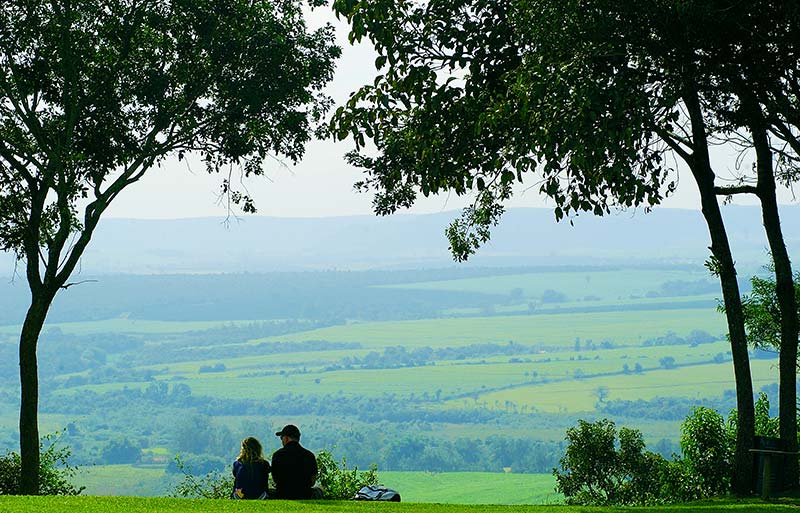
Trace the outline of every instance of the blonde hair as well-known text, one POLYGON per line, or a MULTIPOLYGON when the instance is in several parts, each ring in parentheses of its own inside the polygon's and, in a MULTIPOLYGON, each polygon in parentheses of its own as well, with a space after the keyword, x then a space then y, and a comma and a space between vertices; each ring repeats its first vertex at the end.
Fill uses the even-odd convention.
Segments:
POLYGON ((248 437, 243 440, 242 439, 240 455, 236 458, 243 463, 251 463, 257 461, 263 460, 262 444, 257 439, 253 437, 248 437))

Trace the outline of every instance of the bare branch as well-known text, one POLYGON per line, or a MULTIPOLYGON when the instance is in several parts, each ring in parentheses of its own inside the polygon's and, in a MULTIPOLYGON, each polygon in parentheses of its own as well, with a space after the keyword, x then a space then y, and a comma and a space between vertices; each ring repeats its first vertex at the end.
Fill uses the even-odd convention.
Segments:
POLYGON ((70 282, 63 285, 60 288, 65 290, 74 285, 79 285, 85 283, 94 282, 98 282, 98 280, 94 279, 87 279, 82 281, 74 282, 70 282))

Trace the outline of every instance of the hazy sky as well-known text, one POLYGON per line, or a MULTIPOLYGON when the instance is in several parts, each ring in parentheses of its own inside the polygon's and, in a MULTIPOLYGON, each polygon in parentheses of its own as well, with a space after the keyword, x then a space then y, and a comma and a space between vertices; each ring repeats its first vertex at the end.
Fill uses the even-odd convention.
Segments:
MULTIPOLYGON (((267 161, 266 177, 259 177, 246 183, 247 189, 255 199, 259 215, 286 217, 317 217, 366 214, 371 214, 371 195, 356 193, 351 185, 360 178, 360 172, 344 163, 343 155, 352 147, 349 142, 314 141, 308 144, 304 160, 296 166, 287 167, 275 161, 267 161)), ((107 211, 107 217, 152 218, 175 218, 225 215, 225 208, 216 203, 221 177, 217 175, 208 175, 201 164, 189 167, 173 158, 161 168, 152 170, 138 183, 130 187, 119 196, 107 211)), ((347 41, 347 23, 343 20, 337 20, 328 9, 317 9, 312 15, 312 23, 330 20, 336 27, 343 53, 328 91, 338 103, 346 100, 349 93, 374 77, 374 52, 367 44, 352 48, 347 41)), ((699 203, 692 179, 688 171, 680 172, 680 182, 678 192, 664 203, 665 207, 682 208, 697 208, 699 203)), ((456 197, 454 194, 430 198, 422 198, 410 212, 419 213, 438 212, 460 208, 469 203, 469 199, 456 197)), ((551 205, 534 190, 520 187, 509 206, 537 207, 551 205)), ((727 163, 721 167, 733 167, 732 159, 723 158, 727 163)), ((785 193, 783 201, 791 201, 791 196, 785 193)))

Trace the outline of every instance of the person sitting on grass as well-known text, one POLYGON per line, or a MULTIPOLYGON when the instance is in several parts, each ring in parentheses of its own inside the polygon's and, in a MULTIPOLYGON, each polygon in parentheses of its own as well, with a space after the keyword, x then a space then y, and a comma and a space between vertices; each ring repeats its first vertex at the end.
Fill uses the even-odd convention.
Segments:
POLYGON ((263 457, 262 444, 255 437, 247 437, 242 441, 240 454, 233 463, 234 489, 231 495, 232 499, 268 499, 268 481, 270 470, 270 464, 263 457))
POLYGON ((282 448, 274 452, 272 459, 272 473, 276 488, 277 499, 323 499, 323 492, 321 488, 314 486, 317 478, 318 470, 315 454, 300 445, 299 440, 301 435, 299 429, 293 425, 287 425, 275 434, 281 438, 282 448))

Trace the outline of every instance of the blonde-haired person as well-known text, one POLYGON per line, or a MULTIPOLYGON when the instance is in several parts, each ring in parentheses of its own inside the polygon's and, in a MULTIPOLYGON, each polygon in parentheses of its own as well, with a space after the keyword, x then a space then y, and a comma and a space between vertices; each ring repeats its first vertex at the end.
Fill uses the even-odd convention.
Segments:
POLYGON ((270 464, 263 457, 263 451, 261 443, 255 437, 247 437, 242 441, 240 454, 233 463, 234 489, 231 496, 234 499, 268 499, 268 479, 270 471, 270 464))

